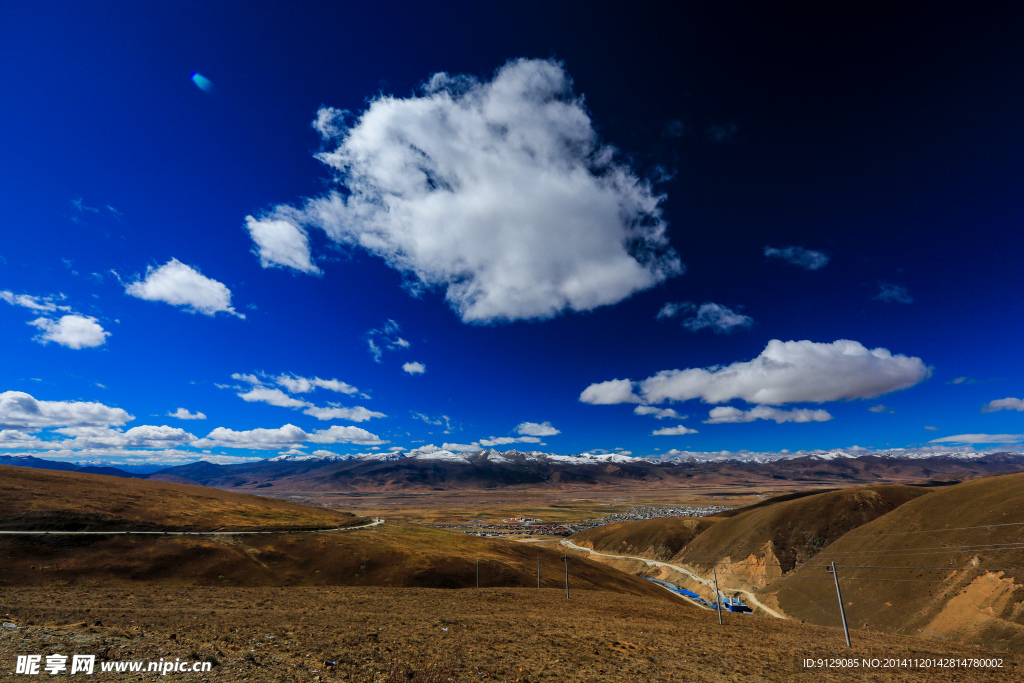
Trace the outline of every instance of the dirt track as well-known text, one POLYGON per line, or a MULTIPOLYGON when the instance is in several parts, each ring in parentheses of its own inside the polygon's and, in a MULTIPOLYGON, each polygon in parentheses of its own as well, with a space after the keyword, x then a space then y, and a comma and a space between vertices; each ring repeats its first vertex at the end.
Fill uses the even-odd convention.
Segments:
POLYGON ((344 532, 375 527, 384 523, 384 518, 378 518, 373 521, 362 525, 310 530, 277 530, 269 531, 265 530, 217 531, 66 531, 62 530, 52 531, 24 530, 0 530, 0 534, 9 535, 143 535, 170 536, 224 536, 266 534, 280 535, 285 534, 321 533, 332 532, 344 532))
MULTIPOLYGON (((621 559, 641 561, 650 566, 660 566, 676 570, 709 587, 714 591, 714 583, 702 577, 683 567, 666 562, 633 556, 615 555, 600 552, 576 545, 566 539, 562 539, 561 544, 576 550, 586 552, 592 555, 614 559, 621 559)), ((787 617, 761 603, 753 594, 744 590, 727 586, 720 582, 719 588, 723 590, 740 593, 748 604, 760 609, 770 616, 780 619, 786 619, 787 617)))

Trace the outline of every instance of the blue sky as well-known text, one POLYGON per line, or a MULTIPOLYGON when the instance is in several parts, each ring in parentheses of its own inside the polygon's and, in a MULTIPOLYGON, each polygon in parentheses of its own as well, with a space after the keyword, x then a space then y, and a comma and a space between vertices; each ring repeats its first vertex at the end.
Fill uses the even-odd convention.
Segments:
POLYGON ((288 453, 363 453, 424 447, 537 449, 560 453, 623 451, 643 455, 830 449, 1003 449, 1024 442, 1024 366, 1020 353, 1024 239, 1024 93, 1019 84, 1021 9, 928 10, 867 5, 827 11, 702 2, 673 12, 642 3, 604 14, 584 4, 495 6, 205 3, 143 4, 7 3, 0 14, 3 235, 0 245, 0 453, 130 463, 242 460, 288 453))

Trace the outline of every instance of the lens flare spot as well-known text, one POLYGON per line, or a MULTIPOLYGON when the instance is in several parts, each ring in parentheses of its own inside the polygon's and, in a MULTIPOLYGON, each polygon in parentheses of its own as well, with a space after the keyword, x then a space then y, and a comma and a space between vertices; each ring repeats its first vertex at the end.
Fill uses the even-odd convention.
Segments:
POLYGON ((197 72, 192 74, 191 79, 199 89, 208 94, 214 94, 215 88, 211 81, 197 72))

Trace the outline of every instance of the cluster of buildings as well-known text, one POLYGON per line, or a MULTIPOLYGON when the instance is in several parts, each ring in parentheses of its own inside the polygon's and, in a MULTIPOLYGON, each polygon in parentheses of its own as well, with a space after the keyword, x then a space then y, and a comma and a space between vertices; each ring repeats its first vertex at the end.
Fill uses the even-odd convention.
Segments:
POLYGON ((596 521, 545 523, 539 518, 521 517, 506 518, 499 522, 493 523, 480 519, 465 523, 440 523, 428 525, 434 528, 443 529, 458 530, 470 535, 496 537, 509 535, 552 536, 569 536, 585 529, 621 522, 670 517, 698 517, 712 515, 730 509, 719 505, 705 506, 636 506, 628 508, 626 512, 608 515, 596 521))
POLYGON ((529 523, 520 522, 510 523, 506 519, 504 523, 444 523, 428 525, 434 528, 460 530, 469 535, 497 537, 508 535, 555 536, 570 536, 582 530, 597 525, 593 523, 553 523, 543 524, 538 520, 533 520, 529 523))
POLYGON ((624 521, 632 521, 672 517, 701 517, 714 515, 725 511, 731 508, 719 505, 707 505, 703 506, 635 506, 628 508, 625 512, 612 514, 605 517, 600 524, 611 524, 624 521))

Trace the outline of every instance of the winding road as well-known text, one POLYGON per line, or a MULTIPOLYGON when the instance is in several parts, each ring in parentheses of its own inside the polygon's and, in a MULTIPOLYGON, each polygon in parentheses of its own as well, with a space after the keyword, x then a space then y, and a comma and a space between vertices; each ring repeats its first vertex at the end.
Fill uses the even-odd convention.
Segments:
POLYGON ((0 530, 0 534, 13 535, 161 535, 199 535, 203 536, 218 535, 239 535, 305 533, 321 533, 338 531, 342 532, 368 528, 384 524, 384 519, 379 517, 370 522, 362 525, 327 529, 305 530, 257 531, 59 531, 14 531, 0 530))
MULTIPOLYGON (((710 580, 706 579, 683 567, 669 563, 636 556, 613 555, 596 551, 589 548, 579 546, 563 538, 561 544, 573 549, 589 553, 598 556, 614 559, 622 559, 640 561, 645 563, 649 566, 659 566, 669 568, 680 572, 714 590, 714 583, 710 580)), ((720 584, 721 589, 742 594, 747 604, 760 609, 765 613, 780 619, 785 619, 785 616, 761 603, 752 593, 744 590, 728 587, 720 584)))

